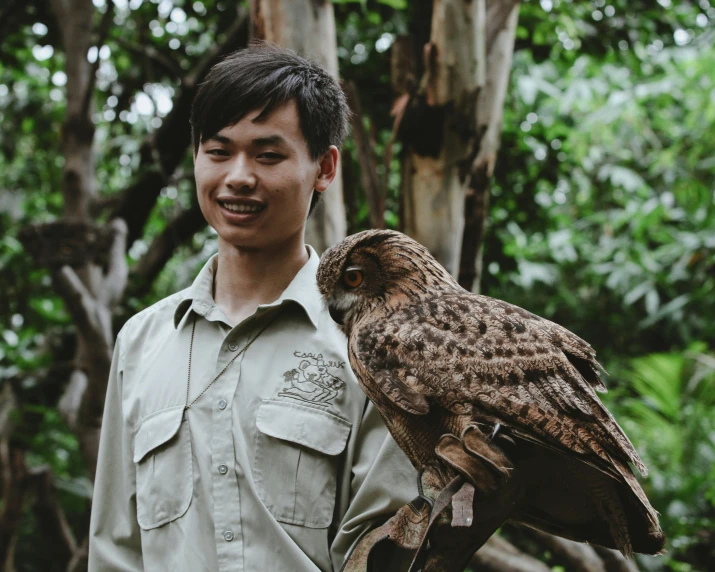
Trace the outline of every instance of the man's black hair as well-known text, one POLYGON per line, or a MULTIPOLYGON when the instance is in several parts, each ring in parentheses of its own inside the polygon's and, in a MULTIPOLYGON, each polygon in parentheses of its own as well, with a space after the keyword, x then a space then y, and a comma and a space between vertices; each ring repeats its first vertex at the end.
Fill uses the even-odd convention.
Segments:
MULTIPOLYGON (((239 122, 248 112, 263 107, 262 111, 256 120, 261 121, 275 108, 292 100, 296 104, 300 127, 306 140, 311 157, 314 161, 327 152, 331 144, 340 148, 347 133, 349 111, 344 94, 336 81, 322 67, 299 56, 291 50, 268 44, 253 44, 228 56, 212 68, 199 88, 192 107, 191 120, 194 155, 198 152, 199 144, 217 134, 221 129, 239 122)), ((317 205, 321 193, 314 191, 309 212, 317 205)))

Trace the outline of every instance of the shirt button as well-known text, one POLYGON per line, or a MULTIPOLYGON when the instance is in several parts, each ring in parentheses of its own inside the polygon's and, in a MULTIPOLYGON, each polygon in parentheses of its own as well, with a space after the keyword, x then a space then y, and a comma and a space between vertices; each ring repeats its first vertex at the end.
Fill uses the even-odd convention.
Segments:
POLYGON ((228 472, 228 468, 225 464, 221 464, 218 468, 218 472, 222 475, 224 475, 228 472))
POLYGON ((233 352, 234 350, 235 352, 238 348, 238 344, 237 344, 234 342, 230 342, 228 345, 229 350, 233 352))
POLYGON ((222 399, 218 401, 218 407, 220 410, 224 410, 227 406, 227 401, 223 399, 222 399))
POLYGON ((232 531, 228 530, 224 532, 223 536, 225 540, 225 541, 229 542, 233 540, 234 539, 234 535, 232 531))

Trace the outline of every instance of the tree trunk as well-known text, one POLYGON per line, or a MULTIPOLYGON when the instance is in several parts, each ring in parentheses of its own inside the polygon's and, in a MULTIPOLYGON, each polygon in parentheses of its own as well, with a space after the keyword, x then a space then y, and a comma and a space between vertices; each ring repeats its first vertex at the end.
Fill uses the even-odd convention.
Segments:
MULTIPOLYGON (((320 63, 337 81, 338 77, 338 67, 336 37, 333 7, 329 0, 251 0, 251 9, 253 24, 253 37, 292 49, 301 55, 320 63)), ((306 232, 306 241, 320 253, 343 238, 346 232, 346 218, 340 168, 335 179, 308 221, 306 232)))
POLYGON ((486 80, 477 100, 477 129, 480 139, 477 145, 478 152, 466 181, 464 203, 465 221, 461 247, 459 282, 465 288, 478 294, 482 269, 483 236, 488 212, 489 189, 500 143, 503 109, 511 66, 519 8, 517 2, 490 0, 487 4, 487 53, 486 80))
MULTIPOLYGON (((108 274, 104 274, 100 266, 91 260, 75 266, 65 265, 54 273, 55 287, 62 296, 77 325, 77 350, 75 356, 75 370, 60 404, 61 411, 77 434, 90 476, 94 475, 104 397, 111 360, 113 341, 111 326, 111 311, 123 290, 126 277, 126 263, 124 259, 125 226, 120 223, 115 225, 116 242, 108 266, 108 274)), ((96 195, 95 164, 93 152, 94 126, 91 119, 93 93, 96 64, 88 62, 87 53, 93 41, 92 24, 94 9, 91 0, 53 0, 52 5, 58 22, 66 59, 67 87, 67 109, 62 131, 62 150, 65 161, 63 175, 64 219, 66 223, 93 226, 89 205, 96 195)), ((109 4, 100 31, 100 41, 111 19, 113 6, 109 4)))
POLYGON ((509 75, 518 9, 517 0, 434 0, 432 11, 430 37, 422 52, 424 71, 401 120, 400 135, 404 145, 402 194, 405 232, 424 244, 454 276, 465 275, 464 281, 474 281, 486 214, 488 181, 491 176, 498 146, 505 89, 509 75))
POLYGON ((485 69, 485 0, 434 0, 431 22, 430 40, 423 48, 424 73, 417 92, 409 103, 402 121, 401 132, 405 150, 403 165, 404 228, 406 233, 425 245, 452 275, 457 273, 464 217, 464 180, 474 156, 477 142, 476 119, 476 103, 479 90, 484 83, 485 69))

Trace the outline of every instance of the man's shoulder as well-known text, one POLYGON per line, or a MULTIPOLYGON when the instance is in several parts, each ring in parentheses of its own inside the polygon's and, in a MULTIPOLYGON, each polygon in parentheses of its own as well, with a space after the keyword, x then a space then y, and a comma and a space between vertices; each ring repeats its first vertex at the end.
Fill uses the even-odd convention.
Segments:
POLYGON ((174 322, 174 317, 177 307, 181 301, 186 299, 189 288, 187 288, 162 299, 142 310, 130 318, 125 324, 122 330, 125 336, 134 334, 147 327, 151 327, 158 324, 162 325, 167 324, 173 328, 174 322))

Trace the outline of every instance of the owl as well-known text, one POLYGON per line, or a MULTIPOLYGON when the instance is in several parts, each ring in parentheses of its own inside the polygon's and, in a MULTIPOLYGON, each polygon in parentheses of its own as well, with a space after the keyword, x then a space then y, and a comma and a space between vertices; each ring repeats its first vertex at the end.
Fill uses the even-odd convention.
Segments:
POLYGON ((599 376, 601 369, 590 345, 563 327, 506 302, 468 292, 419 243, 396 231, 372 230, 350 236, 323 254, 317 274, 318 286, 333 319, 348 337, 349 361, 366 396, 374 403, 394 439, 418 471, 435 463, 484 491, 484 474, 475 468, 487 464, 493 473, 492 489, 508 481, 515 466, 526 477, 523 494, 509 519, 562 537, 618 549, 629 557, 634 551, 653 555, 662 551, 665 539, 656 514, 628 464, 645 476, 648 471, 621 428, 595 394, 606 390, 599 376))

